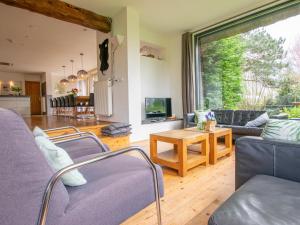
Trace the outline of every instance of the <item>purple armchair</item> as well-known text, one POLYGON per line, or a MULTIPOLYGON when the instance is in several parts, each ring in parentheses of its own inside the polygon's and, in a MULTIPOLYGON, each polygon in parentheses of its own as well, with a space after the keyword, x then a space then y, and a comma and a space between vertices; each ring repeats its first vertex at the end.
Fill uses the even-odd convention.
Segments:
POLYGON ((0 172, 0 225, 113 225, 119 224, 156 200, 158 223, 161 224, 159 199, 163 194, 163 181, 161 168, 153 164, 142 150, 134 147, 115 152, 108 151, 101 153, 81 155, 73 155, 74 164, 67 167, 55 173, 48 165, 43 155, 36 145, 32 133, 26 125, 22 118, 12 111, 0 108, 0 163, 1 167, 0 172), (77 187, 64 186, 60 180, 61 175, 77 167, 87 180, 87 184, 77 187), (122 154, 130 151, 137 151, 143 156, 145 160, 122 154))

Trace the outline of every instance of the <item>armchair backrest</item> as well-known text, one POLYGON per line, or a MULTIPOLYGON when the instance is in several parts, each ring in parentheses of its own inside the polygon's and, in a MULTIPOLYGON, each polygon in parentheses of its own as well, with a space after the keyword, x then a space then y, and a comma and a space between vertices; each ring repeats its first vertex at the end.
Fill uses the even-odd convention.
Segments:
MULTIPOLYGON (((39 215, 42 202, 43 195, 49 180, 54 173, 47 163, 44 157, 36 144, 32 133, 27 126, 22 118, 14 112, 6 109, 0 108, 0 178, 1 182, 0 189, 0 225, 36 225, 38 220, 39 215)), ((64 210, 69 201, 66 189, 60 181, 55 189, 50 203, 49 224, 55 224, 57 220, 64 214, 64 210)))
POLYGON ((69 102, 69 106, 71 107, 75 107, 75 99, 74 95, 68 95, 69 102))
POLYGON ((65 107, 70 107, 70 105, 68 96, 64 96, 65 107))
POLYGON ((60 105, 61 107, 65 107, 65 100, 63 96, 62 96, 58 99, 60 99, 60 105))
POLYGON ((94 106, 94 93, 90 93, 89 98, 89 106, 94 106))

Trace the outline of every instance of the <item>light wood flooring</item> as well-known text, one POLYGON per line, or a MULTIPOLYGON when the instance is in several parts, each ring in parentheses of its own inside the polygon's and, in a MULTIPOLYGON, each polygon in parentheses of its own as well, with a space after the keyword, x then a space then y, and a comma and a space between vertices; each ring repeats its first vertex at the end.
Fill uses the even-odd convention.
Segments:
POLYGON ((109 122, 101 121, 97 121, 97 120, 93 118, 87 119, 75 119, 70 117, 58 116, 57 116, 35 115, 37 116, 24 117, 24 119, 28 126, 32 129, 36 126, 38 126, 43 129, 46 129, 55 128, 67 126, 84 127, 88 126, 105 125, 110 124, 109 122))
MULTIPOLYGON (((175 171, 165 168, 163 169, 164 173, 165 196, 162 199, 161 204, 163 225, 207 225, 208 219, 212 212, 234 192, 234 175, 235 169, 234 165, 235 157, 235 153, 231 156, 220 159, 216 165, 210 165, 206 167, 201 166, 188 171, 187 176, 183 178, 178 176, 175 171)), ((154 203, 126 221, 121 225, 156 225, 156 212, 155 205, 154 203)), ((149 141, 145 141, 132 144, 139 145, 149 152, 149 141)), ((158 148, 162 150, 169 147, 162 145, 158 148)))

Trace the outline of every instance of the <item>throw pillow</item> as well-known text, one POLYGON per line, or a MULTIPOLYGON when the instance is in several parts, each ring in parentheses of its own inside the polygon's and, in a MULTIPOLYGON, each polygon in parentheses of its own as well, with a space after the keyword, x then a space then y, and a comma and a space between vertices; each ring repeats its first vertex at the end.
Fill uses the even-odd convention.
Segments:
POLYGON ((269 119, 269 117, 266 111, 265 113, 264 113, 255 119, 248 122, 247 122, 245 126, 248 127, 258 127, 267 123, 269 119))
POLYGON ((290 120, 280 120, 272 119, 267 122, 267 123, 261 135, 261 137, 269 139, 275 139, 293 141, 300 141, 300 121, 290 120))
POLYGON ((49 137, 42 129, 37 126, 33 129, 33 134, 35 137, 40 136, 47 137, 48 138, 49 137))
MULTIPOLYGON (((35 139, 38 146, 44 155, 48 163, 52 169, 56 172, 65 167, 70 165, 74 163, 65 150, 57 146, 47 138, 42 136, 36 136, 35 139)), ((81 185, 86 184, 87 181, 79 171, 79 170, 75 169, 67 173, 62 176, 62 181, 65 185, 72 186, 77 186, 81 185)))
POLYGON ((205 117, 208 113, 208 111, 196 111, 194 112, 195 114, 195 121, 193 121, 197 124, 201 122, 206 121, 206 117, 205 117))

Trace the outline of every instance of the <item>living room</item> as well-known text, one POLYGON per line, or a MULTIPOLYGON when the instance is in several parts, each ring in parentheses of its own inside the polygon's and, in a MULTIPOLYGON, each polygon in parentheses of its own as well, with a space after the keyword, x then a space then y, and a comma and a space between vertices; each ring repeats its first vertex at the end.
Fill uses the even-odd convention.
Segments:
POLYGON ((0 62, 6 62, 11 55, 8 65, 1 64, 0 72, 2 100, 0 111, 1 179, 0 216, 0 224, 7 225, 31 224, 110 225, 119 224, 214 225, 299 224, 299 217, 297 212, 299 188, 299 138, 300 134, 299 81, 299 43, 300 1, 266 0, 251 0, 219 2, 193 1, 189 2, 173 1, 93 1, 61 0, 21 1, 0 0, 2 13, 1 43, 0 62), (17 36, 26 40, 21 31, 23 21, 27 30, 40 29, 39 35, 27 37, 33 40, 32 49, 51 42, 51 49, 60 54, 57 58, 50 55, 35 55, 20 44, 13 53, 7 50, 10 45, 16 45, 17 36), (27 96, 26 81, 39 82, 42 101, 39 115, 22 111, 23 103, 11 105, 12 99, 26 99, 26 107, 34 101, 33 96, 27 96), (51 31, 62 36, 73 35, 70 41, 75 48, 68 46, 64 39, 41 37, 51 31), (45 73, 45 61, 55 62, 56 73, 45 73), (42 68, 26 73, 26 68, 42 68), (23 15, 32 20, 31 28, 23 15), (89 39, 79 39, 89 34, 89 39), (46 88, 41 87, 44 81, 46 88))

